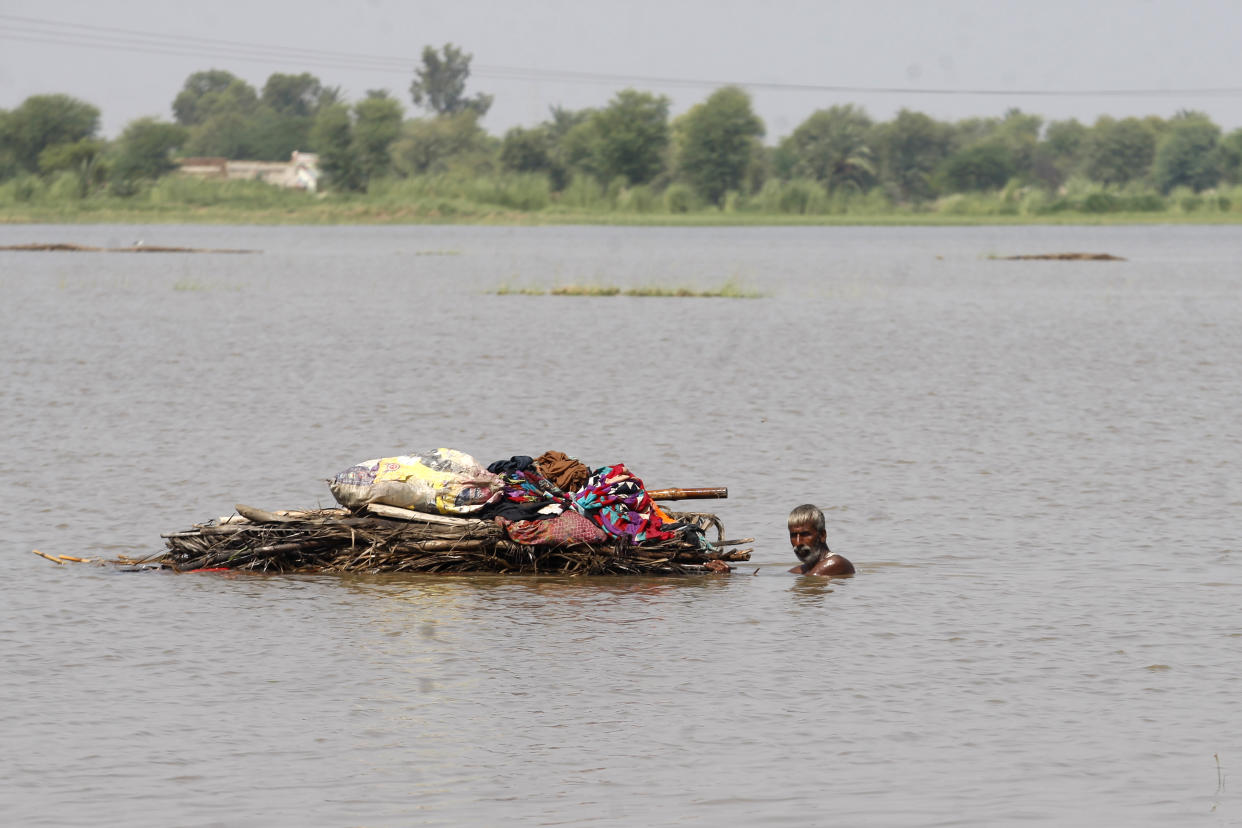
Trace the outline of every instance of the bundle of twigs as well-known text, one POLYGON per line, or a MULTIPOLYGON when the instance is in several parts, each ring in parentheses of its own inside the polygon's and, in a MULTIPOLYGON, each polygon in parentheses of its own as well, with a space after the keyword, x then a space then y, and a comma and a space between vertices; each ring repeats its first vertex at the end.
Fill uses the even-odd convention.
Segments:
POLYGON ((750 549, 727 549, 753 540, 724 541, 722 524, 714 514, 675 513, 676 518, 693 522, 703 529, 716 528, 717 539, 710 550, 690 539, 679 538, 633 545, 623 536, 605 544, 567 543, 531 546, 514 542, 492 521, 451 518, 374 505, 362 516, 338 509, 294 512, 267 512, 238 504, 237 515, 194 526, 190 530, 163 535, 168 550, 154 560, 180 571, 221 568, 263 572, 492 572, 522 574, 641 574, 664 575, 726 570, 719 562, 749 560, 750 549))

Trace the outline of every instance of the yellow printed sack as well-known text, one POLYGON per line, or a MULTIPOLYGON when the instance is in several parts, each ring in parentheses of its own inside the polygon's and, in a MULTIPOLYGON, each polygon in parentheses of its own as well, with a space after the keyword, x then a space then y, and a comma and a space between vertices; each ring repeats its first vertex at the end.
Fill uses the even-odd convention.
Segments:
POLYGON ((424 512, 467 517, 502 495, 503 483, 500 477, 487 471, 470 455, 451 449, 441 448, 429 453, 404 455, 370 460, 353 466, 338 474, 329 483, 333 496, 342 506, 358 512, 371 503, 380 503, 424 512))

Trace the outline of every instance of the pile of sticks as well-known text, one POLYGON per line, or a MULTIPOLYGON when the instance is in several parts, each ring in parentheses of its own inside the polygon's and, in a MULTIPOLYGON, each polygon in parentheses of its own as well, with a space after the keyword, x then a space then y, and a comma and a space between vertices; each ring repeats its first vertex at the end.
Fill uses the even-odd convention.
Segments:
POLYGON ((630 543, 628 537, 614 538, 605 544, 567 543, 532 546, 513 542, 491 521, 444 517, 372 503, 364 515, 340 509, 270 512, 238 504, 237 514, 198 525, 189 530, 165 534, 166 552, 147 560, 182 571, 222 568, 270 573, 305 572, 361 573, 392 572, 425 573, 487 572, 519 574, 631 574, 668 575, 729 571, 727 562, 748 561, 752 550, 734 548, 754 539, 723 540, 723 527, 715 515, 704 513, 670 513, 677 520, 693 522, 705 531, 715 528, 717 537, 708 549, 691 539, 677 538, 658 542, 630 543))

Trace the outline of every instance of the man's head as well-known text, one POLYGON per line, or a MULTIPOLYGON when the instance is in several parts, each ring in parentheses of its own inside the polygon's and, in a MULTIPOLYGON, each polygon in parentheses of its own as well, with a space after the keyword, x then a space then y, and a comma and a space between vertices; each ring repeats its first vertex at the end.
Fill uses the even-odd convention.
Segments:
POLYGON ((805 504, 792 510, 788 519, 788 526, 791 545, 799 559, 805 564, 814 564, 830 552, 826 542, 825 518, 821 510, 812 504, 805 504))

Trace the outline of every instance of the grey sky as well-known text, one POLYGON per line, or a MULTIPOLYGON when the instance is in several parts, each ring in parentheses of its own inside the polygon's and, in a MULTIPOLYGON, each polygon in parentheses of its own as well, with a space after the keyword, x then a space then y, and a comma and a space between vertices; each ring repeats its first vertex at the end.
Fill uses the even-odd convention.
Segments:
POLYGON ((355 100, 370 88, 387 88, 415 115, 407 90, 422 47, 453 42, 474 55, 471 90, 492 93, 496 99, 484 125, 497 136, 512 126, 538 124, 554 103, 574 109, 605 104, 615 91, 630 86, 669 95, 675 116, 727 81, 747 84, 771 141, 784 136, 815 110, 840 103, 861 104, 876 120, 886 120, 904 106, 945 120, 1002 114, 1012 106, 1053 120, 1074 117, 1089 123, 1099 115, 1171 115, 1184 108, 1206 111, 1226 132, 1242 125, 1242 0, 1121 1, 1117 0, 867 0, 852 3, 827 0, 667 0, 500 2, 481 0, 326 2, 322 0, 217 0, 200 4, 150 0, 0 0, 0 109, 13 108, 29 95, 63 91, 101 108, 105 135, 114 136, 128 121, 147 114, 171 119, 171 102, 190 73, 209 68, 227 69, 260 88, 271 72, 310 72, 355 100), (14 16, 81 26, 103 27, 314 51, 321 57, 244 59, 222 55, 218 44, 206 55, 166 40, 161 54, 138 51, 133 39, 115 50, 68 43, 105 35, 94 29, 37 26, 14 16), (407 58, 408 68, 383 69, 330 65, 341 52, 407 58), (1018 95, 1017 91, 1188 90, 1224 91, 1181 95, 1018 95), (921 90, 1008 90, 1010 94, 929 94, 778 88, 782 85, 921 90), (567 72, 609 76, 600 82, 570 82, 567 72), (538 70, 536 79, 514 78, 511 69, 538 70), (700 85, 645 81, 640 78, 706 81, 700 85))

